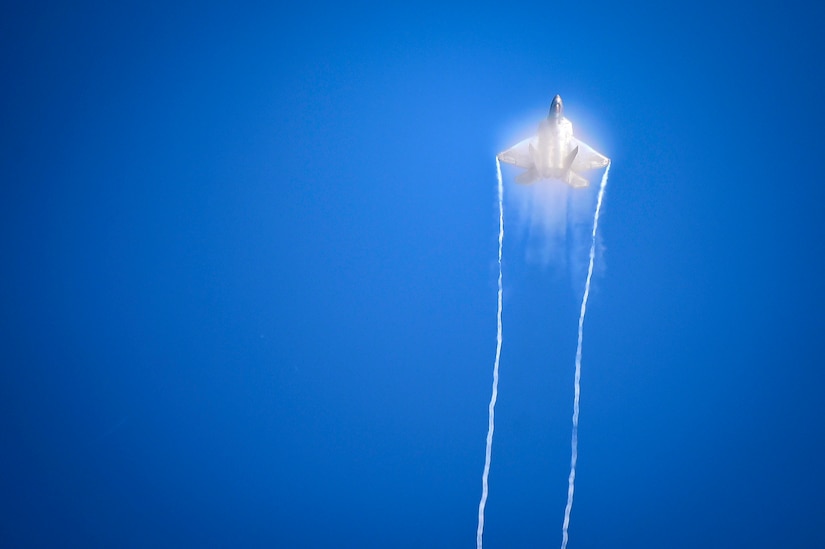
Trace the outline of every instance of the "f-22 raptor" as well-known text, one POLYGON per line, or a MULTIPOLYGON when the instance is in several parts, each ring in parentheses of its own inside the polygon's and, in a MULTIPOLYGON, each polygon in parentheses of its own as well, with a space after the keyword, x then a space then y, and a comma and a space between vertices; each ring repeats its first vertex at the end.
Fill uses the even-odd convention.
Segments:
POLYGON ((560 180, 575 188, 588 187, 589 181, 580 173, 603 167, 609 163, 609 159, 573 136, 572 123, 563 116, 563 104, 560 96, 556 95, 553 100, 547 118, 540 122, 537 134, 496 155, 500 161, 523 168, 527 170, 516 177, 515 182, 523 184, 529 184, 542 179, 555 179, 560 180))

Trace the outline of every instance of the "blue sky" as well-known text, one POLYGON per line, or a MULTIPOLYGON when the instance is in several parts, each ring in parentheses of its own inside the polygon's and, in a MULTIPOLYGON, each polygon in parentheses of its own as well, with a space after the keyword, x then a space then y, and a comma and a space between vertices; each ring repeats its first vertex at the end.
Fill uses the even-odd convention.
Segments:
MULTIPOLYGON (((8 546, 229 547, 471 547, 474 541, 495 344, 497 215, 494 154, 528 133, 559 92, 577 133, 613 159, 600 229, 602 247, 585 327, 578 476, 568 547, 812 547, 825 545, 825 426, 821 211, 823 135, 821 7, 812 3, 538 4, 299 5, 295 6, 136 3, 27 6, 17 1, 1 8, 0 55, 4 77, 0 115, 0 253, 0 365, 2 540, 8 546)), ((485 536, 486 548, 559 545, 567 481, 576 325, 581 288, 575 248, 563 249, 559 263, 530 261, 531 239, 508 202, 504 263, 504 347, 485 536)), ((515 172, 505 169, 506 195, 515 172)))

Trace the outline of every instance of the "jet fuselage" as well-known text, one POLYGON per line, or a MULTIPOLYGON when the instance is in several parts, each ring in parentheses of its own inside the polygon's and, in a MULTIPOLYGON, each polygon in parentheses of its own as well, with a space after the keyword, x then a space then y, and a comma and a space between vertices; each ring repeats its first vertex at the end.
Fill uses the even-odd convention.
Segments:
POLYGON ((517 166, 526 170, 516 177, 515 181, 520 184, 530 184, 543 179, 553 179, 560 180, 576 188, 586 187, 590 182, 580 173, 609 165, 609 159, 574 137, 572 123, 564 117, 561 97, 557 94, 552 101, 548 116, 539 123, 537 135, 522 141, 497 155, 499 161, 517 166))
POLYGON ((555 117, 551 115, 539 124, 537 135, 536 146, 532 151, 532 157, 537 171, 542 178, 549 178, 562 179, 569 167, 566 163, 571 152, 571 138, 573 134, 572 123, 561 115, 555 117))

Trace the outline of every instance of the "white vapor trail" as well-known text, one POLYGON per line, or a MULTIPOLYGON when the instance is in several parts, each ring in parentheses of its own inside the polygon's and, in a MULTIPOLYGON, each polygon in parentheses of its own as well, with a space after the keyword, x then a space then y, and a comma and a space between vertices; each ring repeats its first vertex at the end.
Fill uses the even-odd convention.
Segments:
POLYGON ((578 337, 575 361, 574 390, 574 398, 572 422, 571 453, 571 465, 568 483, 568 496, 564 516, 561 548, 566 549, 568 541, 568 529, 573 500, 577 460, 577 454, 580 389, 582 347, 584 322, 594 266, 597 230, 599 218, 605 190, 607 185, 610 163, 608 163, 602 178, 599 190, 593 223, 589 262, 578 325, 578 337))
POLYGON ((484 525, 484 514, 488 492, 488 479, 491 461, 491 456, 494 428, 494 413, 498 390, 499 368, 502 344, 502 308, 503 304, 502 285, 502 253, 504 234, 503 189, 502 173, 499 160, 496 158, 498 186, 499 224, 498 249, 498 266, 499 270, 498 279, 497 308, 497 341, 493 374, 492 394, 489 406, 489 421, 486 442, 485 463, 482 478, 482 493, 479 505, 477 533, 477 549, 482 549, 482 541, 484 525))

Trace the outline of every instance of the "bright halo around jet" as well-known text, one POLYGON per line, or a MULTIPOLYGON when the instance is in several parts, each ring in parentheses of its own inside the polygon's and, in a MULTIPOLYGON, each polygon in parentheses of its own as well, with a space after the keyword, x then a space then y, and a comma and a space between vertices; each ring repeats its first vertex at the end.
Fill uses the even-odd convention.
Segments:
POLYGON ((609 159, 585 143, 573 136, 573 125, 563 114, 564 109, 561 97, 557 94, 552 101, 547 117, 539 123, 537 134, 522 141, 497 155, 501 162, 511 164, 526 170, 517 176, 515 182, 523 184, 529 184, 544 179, 553 179, 562 181, 575 188, 587 187, 590 182, 583 174, 589 171, 607 166, 609 159))

